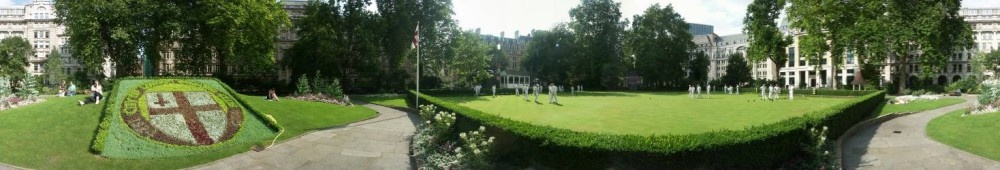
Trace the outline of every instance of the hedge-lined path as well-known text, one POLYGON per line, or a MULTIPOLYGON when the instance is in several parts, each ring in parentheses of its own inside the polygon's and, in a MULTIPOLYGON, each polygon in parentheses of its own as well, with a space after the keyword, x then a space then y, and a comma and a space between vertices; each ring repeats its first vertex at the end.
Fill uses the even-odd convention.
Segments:
POLYGON ((879 124, 872 125, 859 130, 856 134, 845 141, 842 152, 844 169, 1000 169, 1000 163, 974 155, 964 151, 942 144, 931 139, 926 134, 926 127, 930 120, 947 113, 957 110, 967 108, 977 102, 976 96, 963 96, 967 102, 896 118, 879 124))
POLYGON ((375 110, 381 115, 371 119, 350 124, 344 127, 317 131, 277 144, 270 148, 260 152, 251 151, 192 168, 209 170, 224 169, 411 169, 410 158, 408 154, 409 139, 415 131, 415 123, 419 122, 419 116, 391 108, 366 103, 361 105, 375 110))

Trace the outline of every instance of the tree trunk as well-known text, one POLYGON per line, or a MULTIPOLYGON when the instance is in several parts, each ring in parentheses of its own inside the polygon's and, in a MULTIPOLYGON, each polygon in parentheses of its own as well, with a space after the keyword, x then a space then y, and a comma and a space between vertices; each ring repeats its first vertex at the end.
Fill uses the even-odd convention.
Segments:
POLYGON ((900 70, 896 70, 900 73, 900 79, 899 77, 900 82, 898 84, 898 88, 897 95, 905 95, 905 91, 907 84, 907 80, 909 76, 909 65, 906 60, 908 60, 906 56, 902 57, 896 57, 898 58, 902 58, 898 60, 897 65, 901 65, 900 70))
MULTIPOLYGON (((835 90, 839 89, 838 88, 839 77, 837 76, 838 74, 838 70, 835 64, 836 61, 832 61, 830 62, 831 78, 831 87, 835 90)), ((832 56, 831 59, 832 60, 832 56)))

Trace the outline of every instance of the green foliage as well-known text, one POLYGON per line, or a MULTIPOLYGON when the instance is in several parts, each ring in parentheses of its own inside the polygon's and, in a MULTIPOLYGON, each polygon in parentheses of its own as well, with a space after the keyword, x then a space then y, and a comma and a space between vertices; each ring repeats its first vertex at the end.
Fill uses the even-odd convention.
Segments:
MULTIPOLYGON (((279 1, 241 0, 212 0, 195 3, 171 1, 117 0, 94 2, 82 0, 55 1, 55 11, 70 38, 67 44, 71 46, 73 55, 84 65, 86 72, 95 72, 100 70, 106 56, 114 63, 140 63, 136 56, 143 55, 150 62, 156 63, 162 60, 161 52, 175 51, 178 73, 195 74, 201 75, 214 72, 205 66, 216 60, 220 68, 231 68, 238 73, 256 73, 260 71, 269 71, 274 61, 275 42, 279 28, 289 25, 289 20, 279 1)), ((115 72, 119 75, 132 76, 140 74, 141 64, 120 64, 115 67, 115 72)), ((217 69, 216 75, 229 75, 229 69, 217 69)))
POLYGON ((751 127, 743 130, 723 130, 697 134, 679 135, 656 135, 652 136, 630 135, 618 135, 575 131, 528 123, 486 113, 445 101, 429 95, 415 93, 411 91, 411 95, 418 95, 422 103, 431 103, 445 110, 457 113, 460 120, 468 120, 485 126, 501 128, 516 140, 525 148, 548 148, 544 150, 560 152, 545 154, 577 162, 582 161, 574 158, 589 159, 585 161, 611 161, 606 157, 619 154, 632 154, 636 157, 649 159, 636 159, 636 164, 660 164, 673 167, 700 167, 733 168, 740 167, 753 169, 755 168, 774 167, 793 158, 798 154, 804 152, 806 148, 789 146, 801 146, 803 139, 809 138, 807 127, 828 126, 829 130, 825 138, 832 139, 841 135, 854 124, 871 116, 872 110, 884 101, 884 92, 878 91, 869 93, 825 110, 810 113, 805 116, 785 120, 775 123, 751 127), (717 155, 727 155, 722 158, 717 155))
POLYGON ((17 80, 22 79, 26 71, 25 69, 28 65, 28 56, 32 56, 34 49, 27 39, 16 36, 12 36, 1 40, 0 41, 0 76, 12 78, 17 80))
POLYGON ((327 86, 327 90, 326 94, 337 97, 343 97, 344 95, 342 88, 340 84, 340 80, 338 79, 332 79, 334 80, 327 86))
POLYGON ((723 83, 727 85, 741 85, 752 81, 751 72, 749 65, 741 54, 731 54, 728 58, 727 62, 728 64, 726 67, 726 74, 722 78, 723 83))
MULTIPOLYGON (((691 83, 705 82, 708 78, 710 63, 708 55, 703 52, 697 52, 692 55, 692 59, 688 60, 686 64, 686 67, 690 74, 687 78, 688 82, 691 83)), ((679 87, 684 87, 684 85, 690 85, 688 84, 680 84, 679 87)))
POLYGON ((325 94, 330 95, 328 92, 328 85, 329 85, 325 78, 321 75, 321 72, 317 70, 314 75, 314 77, 311 82, 311 88, 314 93, 321 93, 325 94))
POLYGON ((20 82, 20 89, 19 87, 17 96, 21 97, 23 99, 33 100, 36 99, 39 93, 38 86, 38 82, 37 78, 30 73, 25 73, 22 80, 20 82))
POLYGON ((988 104, 993 104, 1000 100, 1000 79, 990 79, 982 82, 981 86, 981 90, 978 98, 980 103, 985 105, 988 104))
POLYGON ((974 56, 971 62, 973 65, 973 71, 980 74, 984 71, 991 71, 994 73, 1000 73, 1000 51, 994 50, 987 53, 979 53, 974 56))
MULTIPOLYGON (((573 32, 583 63, 578 63, 580 68, 580 72, 585 78, 580 82, 587 87, 594 87, 613 88, 618 87, 626 67, 622 62, 623 58, 621 48, 622 35, 624 27, 628 23, 620 21, 622 17, 620 9, 621 4, 610 0, 582 0, 579 6, 572 8, 569 13, 572 19, 569 25, 573 32)), ((688 38, 685 42, 690 41, 688 38)))
POLYGON ((707 56, 691 54, 697 46, 691 40, 692 36, 688 31, 688 23, 674 9, 672 5, 661 6, 658 4, 649 7, 640 15, 633 16, 629 38, 626 46, 630 47, 635 56, 635 63, 636 70, 643 80, 655 86, 665 86, 676 87, 688 85, 684 79, 677 79, 681 77, 686 77, 688 69, 705 70, 693 74, 692 78, 696 82, 706 83, 703 75, 707 75, 707 70, 708 65, 707 56), (689 64, 693 61, 699 64, 689 64), (695 60, 690 59, 697 56, 695 60))
POLYGON ((9 78, 1 76, 0 77, 0 99, 4 99, 8 96, 12 94, 13 90, 11 88, 10 83, 11 83, 9 78))
POLYGON ((492 163, 489 160, 490 153, 495 138, 485 136, 486 131, 485 127, 480 126, 478 130, 460 133, 456 136, 461 141, 455 141, 453 135, 456 118, 455 113, 450 113, 437 110, 436 106, 430 105, 421 105, 419 113, 424 122, 418 125, 417 131, 413 138, 411 146, 414 159, 418 161, 421 169, 493 169, 492 163))
POLYGON ((747 50, 747 57, 751 63, 756 63, 771 60, 776 67, 771 71, 776 78, 777 70, 785 64, 788 59, 785 48, 791 43, 791 37, 784 37, 779 30, 776 22, 779 18, 781 10, 786 4, 786 0, 754 0, 747 8, 746 15, 743 21, 744 27, 744 32, 749 38, 749 46, 747 50))
POLYGON ((308 94, 312 92, 310 89, 310 84, 306 74, 302 74, 298 79, 297 84, 297 89, 296 93, 299 94, 308 94))
MULTIPOLYGON (((67 79, 68 77, 67 73, 64 71, 64 67, 63 58, 59 52, 59 50, 53 50, 47 57, 46 61, 44 65, 45 71, 45 79, 50 85, 54 85, 58 86, 63 81, 67 79)), ((68 87, 68 81, 66 85, 68 87)))
POLYGON ((491 57, 487 54, 489 47, 483 42, 478 34, 470 31, 456 31, 455 36, 449 45, 450 53, 446 58, 441 58, 446 61, 432 70, 438 70, 433 73, 442 79, 444 86, 448 88, 469 87, 479 83, 491 76, 487 69, 488 69, 491 57))
POLYGON ((579 84, 584 77, 581 68, 585 66, 581 63, 585 62, 577 51, 579 48, 575 43, 575 38, 568 25, 564 23, 559 23, 550 30, 535 30, 532 34, 532 38, 528 43, 524 58, 521 65, 526 71, 530 72, 537 77, 540 81, 561 83, 574 84, 579 84))
POLYGON ((977 78, 967 77, 965 78, 958 80, 960 81, 953 82, 946 87, 947 92, 951 92, 960 91, 963 93, 978 93, 979 91, 980 82, 977 78))

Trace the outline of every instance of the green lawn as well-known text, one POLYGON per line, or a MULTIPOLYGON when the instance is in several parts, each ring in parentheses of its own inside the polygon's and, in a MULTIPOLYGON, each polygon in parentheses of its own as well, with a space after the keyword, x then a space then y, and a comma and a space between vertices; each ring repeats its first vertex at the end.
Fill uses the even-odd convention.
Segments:
POLYGON ((789 118, 801 116, 807 113, 827 108, 845 102, 852 98, 826 98, 797 96, 793 102, 786 99, 775 101, 761 101, 757 94, 747 93, 740 95, 727 95, 717 94, 705 99, 689 99, 687 93, 667 92, 646 92, 636 93, 614 92, 588 92, 576 96, 560 95, 559 100, 561 105, 547 104, 547 94, 539 97, 541 104, 523 101, 523 96, 519 97, 508 95, 496 97, 487 96, 475 98, 471 96, 442 96, 441 98, 464 106, 513 119, 578 131, 584 131, 617 134, 692 134, 724 129, 737 130, 750 126, 777 122, 789 118))
POLYGON ((407 108, 408 107, 404 98, 406 96, 404 95, 359 95, 358 98, 364 101, 384 106, 407 108))
MULTIPOLYGON (((0 135, 3 139, 0 143, 0 162, 28 168, 42 169, 178 169, 206 163, 235 154, 247 151, 248 148, 232 148, 210 153, 184 157, 146 160, 115 160, 102 158, 90 152, 89 148, 100 120, 101 105, 93 105, 77 106, 77 100, 82 100, 85 96, 77 96, 68 98, 50 98, 45 102, 10 110, 0 111, 0 135)), ((249 100, 250 104, 273 116, 287 131, 279 138, 284 139, 299 135, 312 129, 337 126, 375 116, 375 111, 361 107, 351 108, 326 104, 285 99, 278 102, 265 101, 259 96, 239 96, 249 100)))
MULTIPOLYGON (((930 110, 948 106, 965 102, 965 99, 959 98, 940 98, 942 99, 931 101, 916 101, 905 104, 898 105, 896 104, 884 104, 881 109, 879 116, 887 115, 892 113, 915 112, 930 110)), ((890 98, 886 100, 890 100, 890 98)))
POLYGON ((958 110, 933 119, 927 126, 927 135, 935 140, 953 147, 996 161, 1000 161, 1000 113, 992 113, 980 115, 960 117, 966 110, 958 110))

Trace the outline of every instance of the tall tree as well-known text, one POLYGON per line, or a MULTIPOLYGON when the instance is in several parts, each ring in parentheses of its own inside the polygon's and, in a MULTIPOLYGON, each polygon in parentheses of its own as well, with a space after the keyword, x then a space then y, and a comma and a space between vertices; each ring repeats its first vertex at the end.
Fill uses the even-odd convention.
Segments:
MULTIPOLYGON (((923 78, 945 68, 952 53, 973 46, 971 27, 958 12, 961 4, 959 0, 914 1, 894 0, 887 1, 877 0, 861 0, 856 1, 793 1, 789 11, 789 16, 798 21, 793 21, 793 27, 805 29, 809 35, 818 34, 806 42, 800 41, 800 46, 814 47, 812 53, 828 52, 837 58, 847 50, 854 50, 858 57, 859 64, 865 65, 887 62, 894 67, 900 89, 905 89, 910 75, 911 66, 919 66, 923 78), (825 44, 828 48, 821 48, 825 44)), ((841 61, 835 57, 834 61, 841 61)), ((804 54, 807 49, 803 47, 804 54)))
POLYGON ((700 84, 708 83, 708 75, 710 64, 708 55, 703 52, 697 52, 691 55, 691 59, 687 60, 686 69, 688 72, 687 78, 689 83, 700 84))
POLYGON ((446 64, 439 67, 439 70, 435 70, 442 79, 445 87, 455 88, 458 87, 466 87, 481 83, 481 81, 487 79, 490 75, 488 71, 490 60, 492 57, 487 54, 489 47, 482 40, 479 35, 471 31, 463 31, 453 34, 456 35, 450 44, 449 55, 451 58, 446 64))
POLYGON ((586 77, 583 82, 586 86, 608 88, 618 87, 621 81, 625 67, 622 61, 622 34, 624 27, 627 23, 621 22, 620 4, 611 0, 582 0, 580 5, 571 9, 570 14, 572 20, 570 24, 580 48, 582 57, 586 59, 587 63, 581 63, 586 77))
POLYGON ((755 0, 748 6, 746 15, 743 21, 744 27, 744 32, 749 36, 749 46, 747 51, 749 62, 755 63, 762 62, 771 61, 775 67, 772 68, 770 76, 776 78, 779 69, 788 59, 784 49, 791 43, 791 38, 783 35, 777 26, 776 20, 780 17, 780 13, 786 4, 785 0, 755 0))
POLYGON ((550 30, 537 30, 531 33, 533 37, 527 46, 525 53, 525 59, 522 60, 522 66, 529 72, 540 80, 547 82, 574 84, 578 84, 580 80, 584 78, 579 73, 584 71, 576 69, 582 67, 579 62, 584 61, 576 51, 575 37, 566 24, 558 24, 550 30))
POLYGON ((412 55, 411 49, 411 45, 419 11, 419 1, 415 0, 378 0, 376 3, 381 22, 385 26, 382 43, 386 59, 381 61, 379 67, 383 68, 379 79, 381 82, 379 86, 397 90, 405 88, 405 84, 410 81, 398 81, 407 79, 413 70, 411 66, 403 64, 407 61, 407 57, 412 55))
POLYGON ((857 8, 850 8, 850 2, 838 0, 822 0, 818 1, 804 0, 790 0, 790 5, 787 9, 788 16, 791 28, 804 32, 804 34, 799 35, 799 46, 800 54, 813 63, 816 68, 823 67, 820 63, 826 63, 827 55, 830 61, 827 65, 830 69, 832 74, 829 83, 834 89, 838 88, 837 69, 843 66, 845 53, 851 45, 853 36, 851 26, 856 20, 854 14, 857 8))
POLYGON ((696 69, 705 70, 708 66, 704 68, 694 65, 690 67, 685 67, 689 61, 699 61, 689 52, 694 50, 696 46, 691 40, 692 36, 688 31, 688 25, 681 16, 674 11, 672 5, 662 6, 656 4, 646 9, 643 14, 634 16, 632 21, 628 45, 635 56, 635 68, 645 82, 651 82, 656 86, 678 87, 686 84, 683 79, 678 79, 687 75, 687 69, 696 69))
POLYGON ((67 79, 69 77, 65 71, 64 63, 64 59, 59 52, 59 50, 52 50, 52 52, 48 55, 44 66, 45 70, 45 80, 50 84, 58 84, 67 79))
POLYGON ((722 80, 724 84, 729 85, 737 86, 741 86, 745 83, 752 81, 751 70, 748 64, 742 55, 742 54, 735 53, 728 56, 727 64, 726 69, 726 74, 722 76, 722 80))
POLYGON ((0 59, 0 77, 4 77, 11 78, 15 80, 18 80, 22 78, 26 72, 25 67, 28 67, 28 57, 35 52, 33 46, 25 39, 17 36, 13 36, 0 40, 0 56, 3 56, 0 59))

